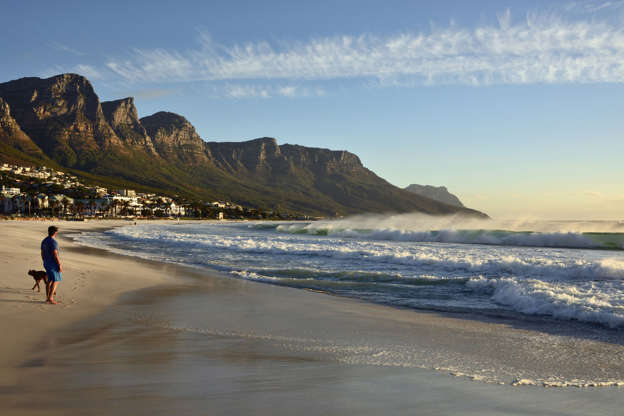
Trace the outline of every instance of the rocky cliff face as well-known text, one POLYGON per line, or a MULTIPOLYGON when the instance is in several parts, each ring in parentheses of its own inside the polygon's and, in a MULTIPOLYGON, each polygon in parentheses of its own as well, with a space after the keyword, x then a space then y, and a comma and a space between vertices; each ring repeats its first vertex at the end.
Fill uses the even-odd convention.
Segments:
POLYGON ((183 117, 174 113, 166 112, 159 112, 152 115, 140 119, 140 122, 150 137, 158 154, 165 159, 171 162, 177 162, 189 164, 197 164, 210 162, 211 158, 210 152, 206 147, 205 143, 196 132, 194 126, 183 117))
POLYGON ((22 130, 16 120, 12 117, 10 108, 7 102, 0 98, 0 144, 16 148, 18 150, 28 155, 40 158, 44 157, 44 153, 22 130))
POLYGON ((208 142, 206 145, 210 152, 216 165, 222 169, 230 173, 242 175, 247 175, 251 174, 256 175, 270 174, 287 168, 279 146, 274 138, 268 138, 267 137, 241 142, 208 142))
POLYGON ((332 151, 327 149, 313 148, 290 144, 278 145, 275 138, 266 137, 242 142, 208 142, 207 145, 216 165, 230 172, 242 174, 269 174, 273 176, 283 174, 289 174, 297 170, 305 170, 319 174, 329 174, 337 172, 356 172, 364 169, 358 157, 351 153, 344 151, 332 151))
POLYGON ((429 185, 424 185, 412 184, 405 188, 405 190, 422 196, 454 206, 460 207, 464 207, 464 206, 458 197, 448 192, 447 188, 443 186, 437 187, 429 185))
POLYGON ((103 113, 108 123, 114 131, 117 136, 127 145, 136 150, 143 150, 150 154, 155 155, 157 154, 151 139, 146 130, 139 120, 137 111, 132 97, 128 97, 123 99, 101 103, 103 113))
POLYGON ((322 171, 328 174, 337 172, 350 173, 354 173, 363 170, 364 168, 360 160, 356 155, 346 151, 333 151, 328 149, 312 148, 296 145, 285 144, 280 147, 284 156, 291 164, 304 167, 316 171, 322 171))
POLYGON ((11 107, 13 116, 25 133, 47 154, 64 165, 74 167, 86 167, 94 164, 100 152, 121 146, 121 142, 106 121, 98 98, 90 82, 84 77, 73 74, 64 74, 46 79, 34 78, 25 78, 0 84, 0 95, 11 107))

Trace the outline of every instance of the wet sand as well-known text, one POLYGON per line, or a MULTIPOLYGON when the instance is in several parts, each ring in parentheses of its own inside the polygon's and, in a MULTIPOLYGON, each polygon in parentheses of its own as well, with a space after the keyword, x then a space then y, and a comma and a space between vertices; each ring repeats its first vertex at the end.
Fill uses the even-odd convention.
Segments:
MULTIPOLYGON (((618 384, 624 377, 624 343, 620 332, 570 322, 558 324, 536 318, 526 322, 395 309, 327 295, 233 279, 202 271, 110 254, 100 250, 80 248, 68 240, 61 240, 62 256, 66 270, 59 291, 60 307, 43 304, 43 294, 31 294, 32 279, 24 273, 38 261, 38 246, 48 223, 1 223, 6 238, 0 246, 4 272, 0 292, 0 328, 12 340, 1 344, 0 412, 4 414, 242 414, 446 414, 618 414, 623 401, 621 387, 546 388, 542 385, 618 384), (533 383, 540 386, 513 386, 513 384, 533 383)), ((60 230, 95 229, 103 224, 61 223, 60 230)))

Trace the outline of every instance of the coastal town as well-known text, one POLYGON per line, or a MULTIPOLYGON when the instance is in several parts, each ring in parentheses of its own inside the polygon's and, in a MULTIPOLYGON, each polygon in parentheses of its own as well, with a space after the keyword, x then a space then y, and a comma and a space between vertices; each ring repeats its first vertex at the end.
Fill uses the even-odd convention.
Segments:
POLYGON ((271 210, 262 210, 245 207, 229 201, 206 201, 190 200, 176 196, 169 196, 137 191, 130 189, 109 189, 105 187, 86 183, 77 177, 68 173, 43 166, 33 167, 1 163, 0 168, 0 215, 8 217, 59 217, 78 220, 116 218, 137 219, 148 218, 152 219, 157 218, 238 219, 295 219, 308 220, 313 218, 292 215, 271 210))

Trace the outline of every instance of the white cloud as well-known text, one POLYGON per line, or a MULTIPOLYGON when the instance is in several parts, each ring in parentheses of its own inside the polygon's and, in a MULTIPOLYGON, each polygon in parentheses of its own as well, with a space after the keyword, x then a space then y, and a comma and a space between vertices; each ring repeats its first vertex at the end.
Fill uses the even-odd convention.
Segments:
POLYGON ((282 95, 288 97, 293 97, 297 95, 297 87, 291 86, 285 86, 287 87, 282 87, 278 90, 281 96, 282 95))
POLYGON ((325 91, 320 88, 313 88, 301 87, 293 85, 276 86, 268 85, 242 84, 228 84, 223 87, 220 93, 218 88, 216 95, 221 95, 230 98, 268 98, 280 96, 289 98, 298 97, 303 97, 320 96, 325 95, 325 91))
MULTIPOLYGON (((594 20, 569 22, 559 18, 530 15, 520 22, 514 23, 508 11, 498 16, 499 25, 483 25, 469 30, 455 25, 425 33, 406 33, 385 37, 368 35, 321 38, 282 45, 259 42, 229 46, 217 45, 206 35, 200 36, 200 47, 191 51, 145 50, 133 50, 130 58, 119 60, 112 59, 106 64, 109 69, 126 80, 136 82, 184 81, 205 80, 219 81, 250 80, 293 80, 376 79, 385 83, 408 81, 415 85, 460 84, 474 85, 556 83, 585 83, 624 82, 624 31, 622 27, 594 20)), ((250 93, 263 96, 262 86, 250 93)), ((281 95, 288 95, 288 89, 281 95)))
POLYGON ((95 80, 102 79, 103 77, 102 73, 91 65, 79 64, 72 67, 63 67, 58 65, 54 67, 48 69, 42 72, 40 76, 45 78, 50 77, 64 73, 75 73, 83 76, 90 80, 95 80))
POLYGON ((102 77, 102 73, 92 66, 88 65, 79 64, 74 67, 68 72, 72 72, 77 73, 84 76, 89 79, 101 79, 102 77))
POLYGON ((247 98, 251 97, 256 98, 269 98, 271 94, 268 88, 251 85, 229 85, 225 87, 225 96, 232 98, 247 98))
POLYGON ((171 95, 176 93, 176 90, 155 88, 149 88, 151 89, 133 90, 125 90, 121 91, 116 95, 123 96, 129 96, 133 97, 138 100, 149 100, 156 99, 171 95))
POLYGON ((564 8, 567 12, 588 13, 591 14, 597 13, 601 13, 613 11, 624 7, 624 0, 599 1, 599 2, 588 0, 580 1, 571 2, 565 5, 564 8))
POLYGON ((75 49, 67 45, 57 42, 51 42, 49 45, 54 48, 60 51, 66 52, 77 56, 82 56, 86 55, 85 53, 75 49))

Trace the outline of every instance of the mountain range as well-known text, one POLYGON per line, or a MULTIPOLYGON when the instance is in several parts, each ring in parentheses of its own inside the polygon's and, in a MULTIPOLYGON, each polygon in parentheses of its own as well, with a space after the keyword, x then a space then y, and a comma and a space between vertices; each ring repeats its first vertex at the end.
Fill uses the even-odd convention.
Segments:
POLYGON ((75 74, 62 74, 46 79, 31 77, 0 83, 0 160, 59 167, 106 184, 162 191, 190 198, 209 200, 217 199, 228 200, 252 207, 328 216, 370 212, 420 212, 437 215, 458 213, 486 216, 480 212, 443 202, 398 188, 364 167, 356 155, 346 151, 338 151, 287 144, 279 145, 274 138, 265 137, 241 142, 207 142, 200 137, 191 123, 181 115, 163 111, 140 119, 132 97, 101 103, 91 84, 85 77, 75 74))

